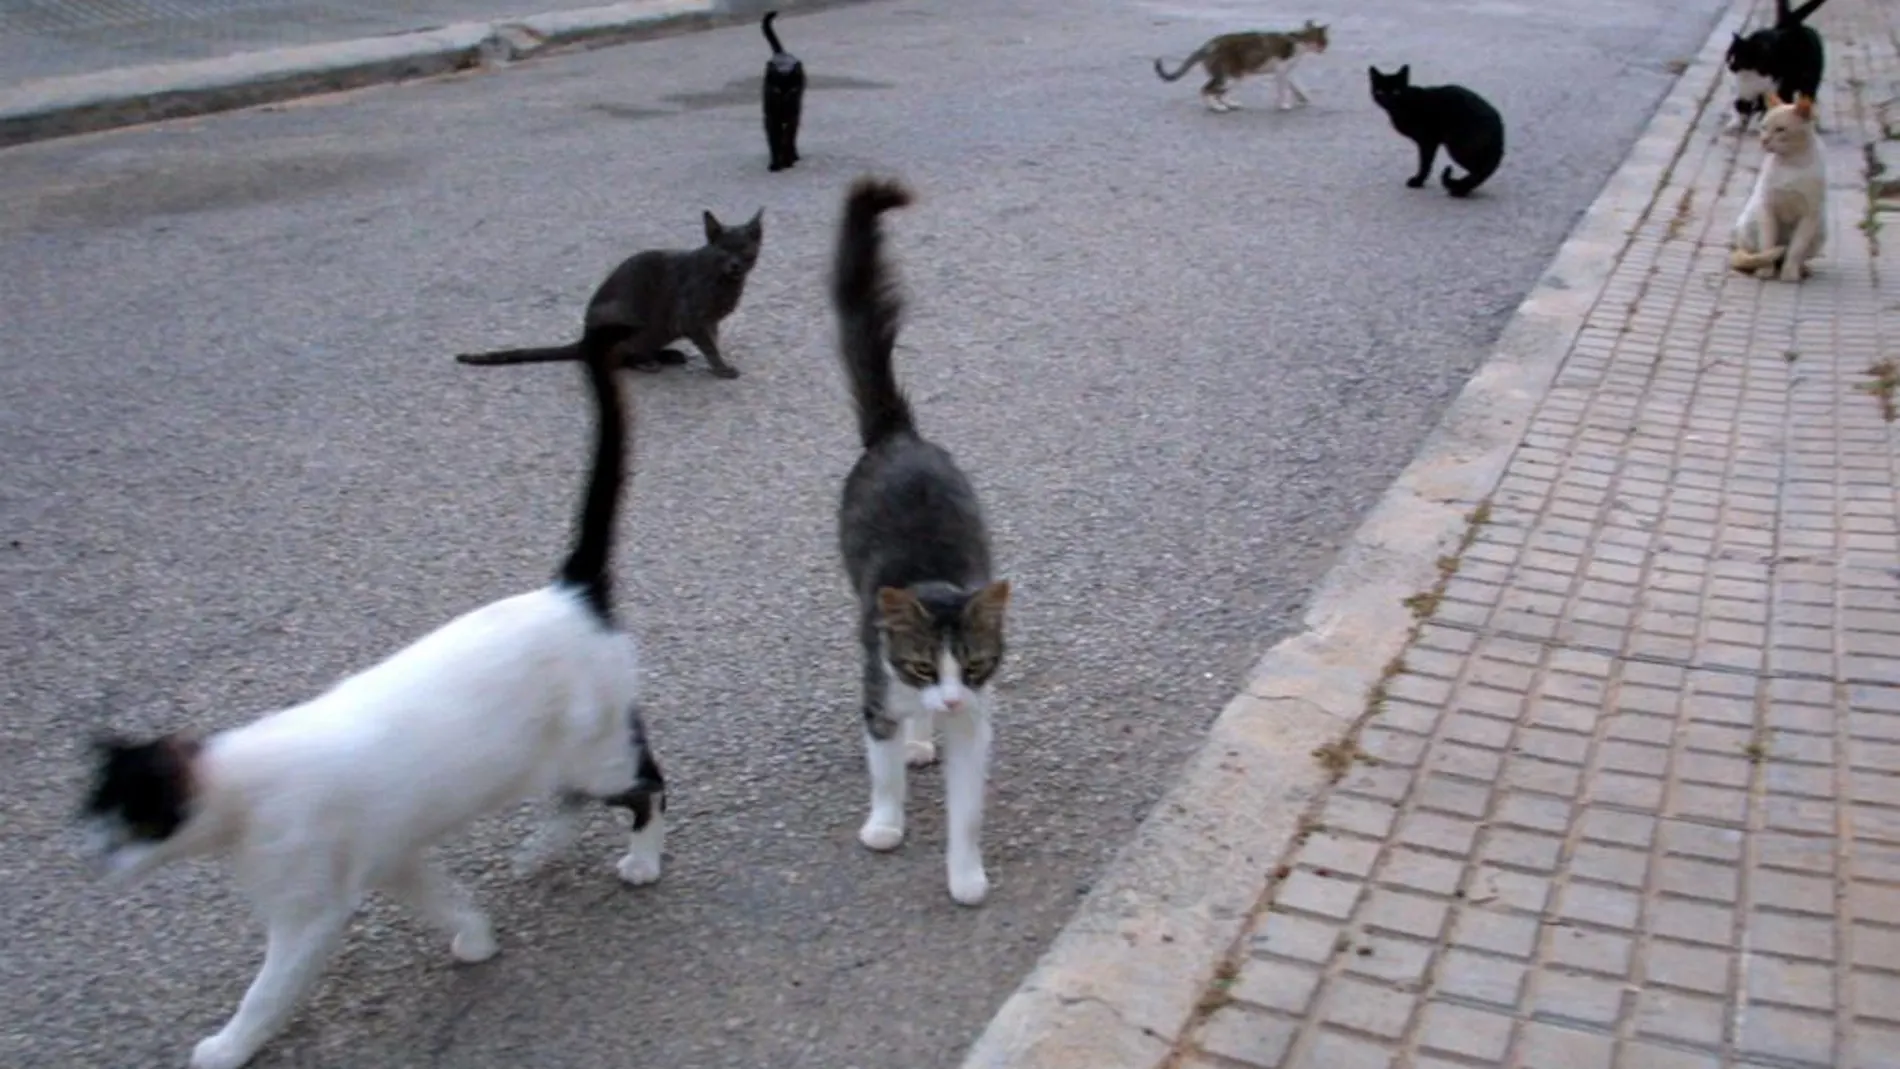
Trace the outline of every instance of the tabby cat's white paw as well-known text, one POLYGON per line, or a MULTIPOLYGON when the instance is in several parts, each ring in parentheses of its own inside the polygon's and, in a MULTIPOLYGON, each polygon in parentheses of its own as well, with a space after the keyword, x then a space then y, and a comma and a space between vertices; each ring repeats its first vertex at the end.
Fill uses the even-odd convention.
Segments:
POLYGON ((874 851, 884 852, 896 849, 903 842, 904 830, 901 826, 874 820, 866 823, 860 830, 859 839, 862 845, 874 851))
POLYGON ((661 875, 661 862, 658 857, 632 853, 628 853, 617 862, 616 869, 619 876, 626 883, 636 886, 647 885, 657 882, 661 875))
POLYGON ((933 741, 912 739, 905 742, 905 757, 907 765, 914 767, 923 767, 934 763, 937 759, 936 745, 933 741))
POLYGON ((456 960, 470 964, 480 963, 493 957, 498 951, 498 945, 488 924, 484 921, 478 924, 471 924, 453 937, 451 944, 451 954, 456 960))
POLYGON ((954 901, 965 906, 979 906, 987 896, 989 885, 986 873, 980 865, 959 871, 952 871, 949 876, 949 891, 954 901))
POLYGON ((248 1062, 254 1052, 246 1049, 220 1032, 198 1042, 194 1048, 190 1063, 191 1069, 239 1069, 248 1062))

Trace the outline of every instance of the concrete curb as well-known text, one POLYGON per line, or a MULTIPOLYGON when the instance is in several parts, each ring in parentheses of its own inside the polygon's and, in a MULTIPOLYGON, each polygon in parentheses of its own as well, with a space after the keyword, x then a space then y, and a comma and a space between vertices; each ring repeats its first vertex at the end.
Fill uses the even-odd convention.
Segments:
POLYGON ((42 81, 0 92, 0 147, 163 120, 251 107, 298 97, 442 75, 476 67, 494 67, 553 52, 618 43, 753 19, 774 6, 786 11, 827 7, 850 0, 629 0, 616 4, 487 22, 469 22, 409 33, 247 53, 205 61, 137 67, 42 81))
POLYGON ((1257 664, 1246 687, 1220 714, 1201 750, 1101 879, 1037 965, 965 1054, 961 1069, 1155 1069, 1170 1062, 1220 964, 1234 953, 1261 903, 1268 879, 1328 781, 1312 750, 1355 730, 1388 666, 1405 649, 1414 621, 1401 602, 1439 582, 1438 559, 1461 543, 1471 511, 1492 494, 1534 413, 1640 222, 1649 214, 1722 75, 1728 37, 1754 4, 1737 0, 1664 100, 1627 158, 1582 218, 1502 334, 1492 355, 1468 383, 1417 455, 1350 539, 1317 590, 1300 632, 1277 645, 1257 664))

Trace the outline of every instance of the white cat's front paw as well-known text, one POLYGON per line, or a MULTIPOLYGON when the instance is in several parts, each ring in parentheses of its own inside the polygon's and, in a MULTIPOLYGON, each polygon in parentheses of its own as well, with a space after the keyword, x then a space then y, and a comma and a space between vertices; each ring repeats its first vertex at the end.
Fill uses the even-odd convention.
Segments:
POLYGON ((927 739, 912 739, 905 742, 905 761, 911 767, 923 767, 934 763, 937 759, 937 750, 934 742, 927 739))
POLYGON ((486 920, 471 922, 452 938, 451 953, 456 960, 470 964, 480 963, 493 957, 499 949, 491 928, 486 920))
POLYGON ((989 883, 985 870, 980 863, 950 869, 948 883, 951 896, 958 903, 965 906, 978 906, 987 898, 989 883))
POLYGON ((620 858, 616 865, 616 870, 620 878, 629 885, 638 886, 653 884, 660 879, 662 868, 660 857, 648 853, 629 852, 620 858))
POLYGON ((863 825, 859 834, 859 839, 862 845, 874 851, 885 852, 896 849, 902 843, 904 836, 904 829, 901 824, 874 817, 863 825))
POLYGON ((220 1032, 198 1042, 194 1048, 190 1063, 191 1069, 239 1069, 248 1062, 255 1052, 220 1032))
POLYGON ((1800 266, 1791 263, 1784 265, 1779 274, 1780 282, 1798 283, 1805 277, 1805 273, 1800 266))

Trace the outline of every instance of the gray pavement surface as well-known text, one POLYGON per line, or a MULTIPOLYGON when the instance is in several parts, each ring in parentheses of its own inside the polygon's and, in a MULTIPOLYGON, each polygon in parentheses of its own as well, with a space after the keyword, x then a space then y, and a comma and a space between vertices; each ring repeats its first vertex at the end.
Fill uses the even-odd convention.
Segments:
POLYGON ((87 74, 123 67, 210 59, 242 52, 326 43, 429 29, 453 23, 599 6, 604 0, 487 0, 104 0, 0 0, 0 90, 42 79, 87 74))
POLYGON ((585 403, 573 368, 466 369, 455 351, 568 338, 598 277, 634 248, 694 242, 701 207, 736 219, 766 207, 766 252, 727 343, 745 378, 720 383, 700 368, 638 379, 637 458, 617 572, 649 654, 652 729, 676 791, 668 877, 652 889, 624 891, 607 868, 616 833, 603 818, 570 864, 523 884, 506 870, 522 821, 489 819, 446 851, 497 918, 502 956, 462 969, 407 916, 377 902, 295 1025, 256 1065, 645 1066, 912 1069, 952 1065, 1156 797, 1260 652, 1289 627, 1332 550, 1408 458, 1640 128, 1718 5, 1379 2, 1288 15, 1332 21, 1335 48, 1303 73, 1314 107, 1274 114, 1269 85, 1241 89, 1239 114, 1206 115, 1189 83, 1159 84, 1148 63, 1260 15, 1252 5, 1108 3, 1053 12, 984 0, 954 7, 901 0, 781 20, 815 80, 796 172, 767 175, 753 89, 764 46, 751 26, 641 43, 525 67, 15 149, 0 155, 1 557, 8 611, 0 614, 0 919, 10 964, 0 979, 0 1065, 174 1065, 235 1006, 261 955, 261 936, 216 866, 184 866, 122 896, 88 885, 67 852, 86 730, 227 726, 307 695, 473 605, 541 583, 563 547, 585 459, 585 403), (916 778, 912 840, 895 856, 870 856, 852 838, 864 800, 848 601, 832 550, 832 502, 854 449, 821 286, 840 194, 863 169, 900 172, 924 195, 893 227, 913 303, 899 358, 926 430, 958 452, 989 501, 1003 566, 1019 585, 988 827, 993 896, 979 912, 954 907, 942 888, 939 777, 916 778), (1469 203, 1402 187, 1413 157, 1365 97, 1365 65, 1399 63, 1485 91, 1513 124, 1506 168, 1469 203))

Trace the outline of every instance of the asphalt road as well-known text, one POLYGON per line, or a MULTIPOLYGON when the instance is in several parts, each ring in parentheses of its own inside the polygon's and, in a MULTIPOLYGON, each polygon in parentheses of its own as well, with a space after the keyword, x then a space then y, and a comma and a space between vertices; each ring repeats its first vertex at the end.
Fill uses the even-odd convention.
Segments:
POLYGON ((181 866, 122 896, 88 885, 68 850, 87 730, 227 726, 304 697, 475 604, 541 584, 564 547, 587 450, 585 393, 573 367, 472 369, 449 359, 460 349, 566 340, 601 274, 635 248, 695 243, 702 207, 736 222, 765 206, 766 246, 747 300, 725 332, 737 382, 693 368, 637 378, 637 458, 617 573, 649 653, 652 729, 675 791, 669 872, 655 888, 623 890, 609 869, 619 832, 602 817, 572 862, 524 884, 506 870, 522 821, 494 817, 448 848, 497 920, 503 954, 473 969, 380 901, 265 1066, 948 1068, 1149 807, 1258 654, 1291 626, 1333 548, 1406 461, 1613 167, 1716 15, 1716 3, 1371 0, 1282 16, 1331 18, 1334 50, 1304 72, 1314 106, 1275 114, 1268 83, 1241 88, 1245 112, 1207 115, 1190 82, 1158 83, 1149 62, 1263 17, 1257 5, 894 0, 781 20, 814 81, 798 170, 769 176, 753 88, 766 48, 752 27, 677 37, 465 77, 0 153, 0 576, 0 933, 0 1066, 175 1065, 232 1010, 261 957, 261 934, 215 865, 181 866), (853 841, 865 801, 849 599, 834 556, 832 506, 855 449, 822 288, 840 195, 867 168, 903 174, 924 198, 892 221, 913 304, 899 357, 925 429, 955 450, 988 499, 1003 569, 1018 584, 988 831, 992 899, 978 912, 954 906, 943 888, 939 776, 915 781, 911 841, 895 856, 870 855, 853 841), (1462 80, 1497 101, 1512 125, 1505 168, 1469 203, 1403 187, 1414 157, 1368 100, 1364 67, 1405 62, 1422 81, 1462 80))

